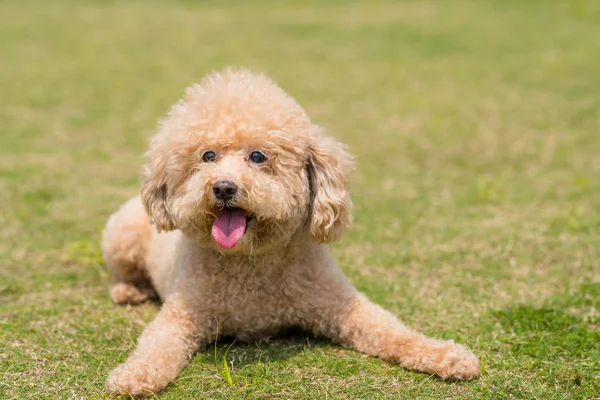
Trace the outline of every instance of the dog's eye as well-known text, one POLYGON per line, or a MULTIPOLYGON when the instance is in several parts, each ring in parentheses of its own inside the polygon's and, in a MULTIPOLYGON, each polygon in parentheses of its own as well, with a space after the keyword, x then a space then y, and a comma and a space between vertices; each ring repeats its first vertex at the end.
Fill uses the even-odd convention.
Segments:
POLYGON ((202 159, 205 162, 212 162, 216 161, 216 153, 213 151, 208 151, 203 154, 202 159))
POLYGON ((262 153, 258 151, 255 151, 250 154, 249 159, 251 162, 259 164, 265 162, 267 159, 267 157, 262 153))

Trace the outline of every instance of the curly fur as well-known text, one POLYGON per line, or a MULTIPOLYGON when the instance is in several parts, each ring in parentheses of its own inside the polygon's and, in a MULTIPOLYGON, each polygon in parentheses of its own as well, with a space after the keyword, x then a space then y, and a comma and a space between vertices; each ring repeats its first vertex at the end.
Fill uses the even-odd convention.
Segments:
POLYGON ((143 173, 141 197, 132 199, 111 216, 103 234, 103 249, 105 260, 115 279, 109 294, 115 303, 137 303, 157 295, 164 303, 156 318, 144 331, 133 354, 107 377, 107 390, 112 393, 137 395, 157 392, 173 381, 194 353, 205 346, 219 334, 251 341, 271 336, 291 327, 300 327, 362 352, 447 379, 472 379, 479 375, 479 360, 463 346, 453 342, 429 338, 406 327, 391 314, 371 302, 351 285, 335 264, 326 244, 338 238, 351 223, 351 201, 346 188, 346 175, 352 164, 345 147, 314 126, 303 109, 270 79, 243 69, 230 69, 207 76, 200 84, 189 87, 183 99, 175 104, 151 141, 143 173), (211 226, 223 206, 242 208, 253 216, 243 237, 232 249, 220 248, 211 235, 211 226), (226 205, 212 194, 214 182, 225 179, 235 182, 240 190, 226 205), (267 157, 267 163, 252 164, 247 158, 251 151, 262 151, 267 157), (202 162, 202 154, 210 150, 217 154, 216 162, 202 162))

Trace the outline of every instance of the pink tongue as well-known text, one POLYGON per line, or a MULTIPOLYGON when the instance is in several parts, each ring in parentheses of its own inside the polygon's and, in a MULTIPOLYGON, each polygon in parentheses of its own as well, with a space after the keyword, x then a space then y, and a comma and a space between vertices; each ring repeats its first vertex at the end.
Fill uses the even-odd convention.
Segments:
POLYGON ((230 209, 224 208, 213 224, 211 233, 213 237, 220 246, 227 249, 233 248, 244 235, 246 227, 246 219, 247 213, 241 209, 230 209))

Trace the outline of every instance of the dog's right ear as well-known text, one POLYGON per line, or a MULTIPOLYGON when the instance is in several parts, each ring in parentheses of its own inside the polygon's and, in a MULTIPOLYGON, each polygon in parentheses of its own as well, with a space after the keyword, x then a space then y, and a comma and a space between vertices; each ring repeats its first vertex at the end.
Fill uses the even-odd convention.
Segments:
POLYGON ((175 229, 175 225, 168 209, 168 192, 166 166, 168 159, 168 154, 166 150, 166 143, 163 143, 163 136, 159 133, 151 140, 150 147, 146 155, 148 161, 142 172, 142 183, 141 198, 147 213, 159 231, 169 231, 175 229))

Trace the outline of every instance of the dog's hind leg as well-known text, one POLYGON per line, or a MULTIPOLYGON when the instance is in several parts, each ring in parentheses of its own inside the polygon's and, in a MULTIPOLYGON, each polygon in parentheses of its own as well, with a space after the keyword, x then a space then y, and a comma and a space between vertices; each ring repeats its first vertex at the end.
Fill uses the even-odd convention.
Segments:
POLYGON ((147 272, 147 258, 151 234, 150 222, 139 197, 128 200, 118 211, 109 218, 102 236, 102 251, 107 266, 113 278, 109 291, 110 298, 114 302, 120 304, 126 303, 135 304, 148 300, 156 299, 157 296, 147 272))

